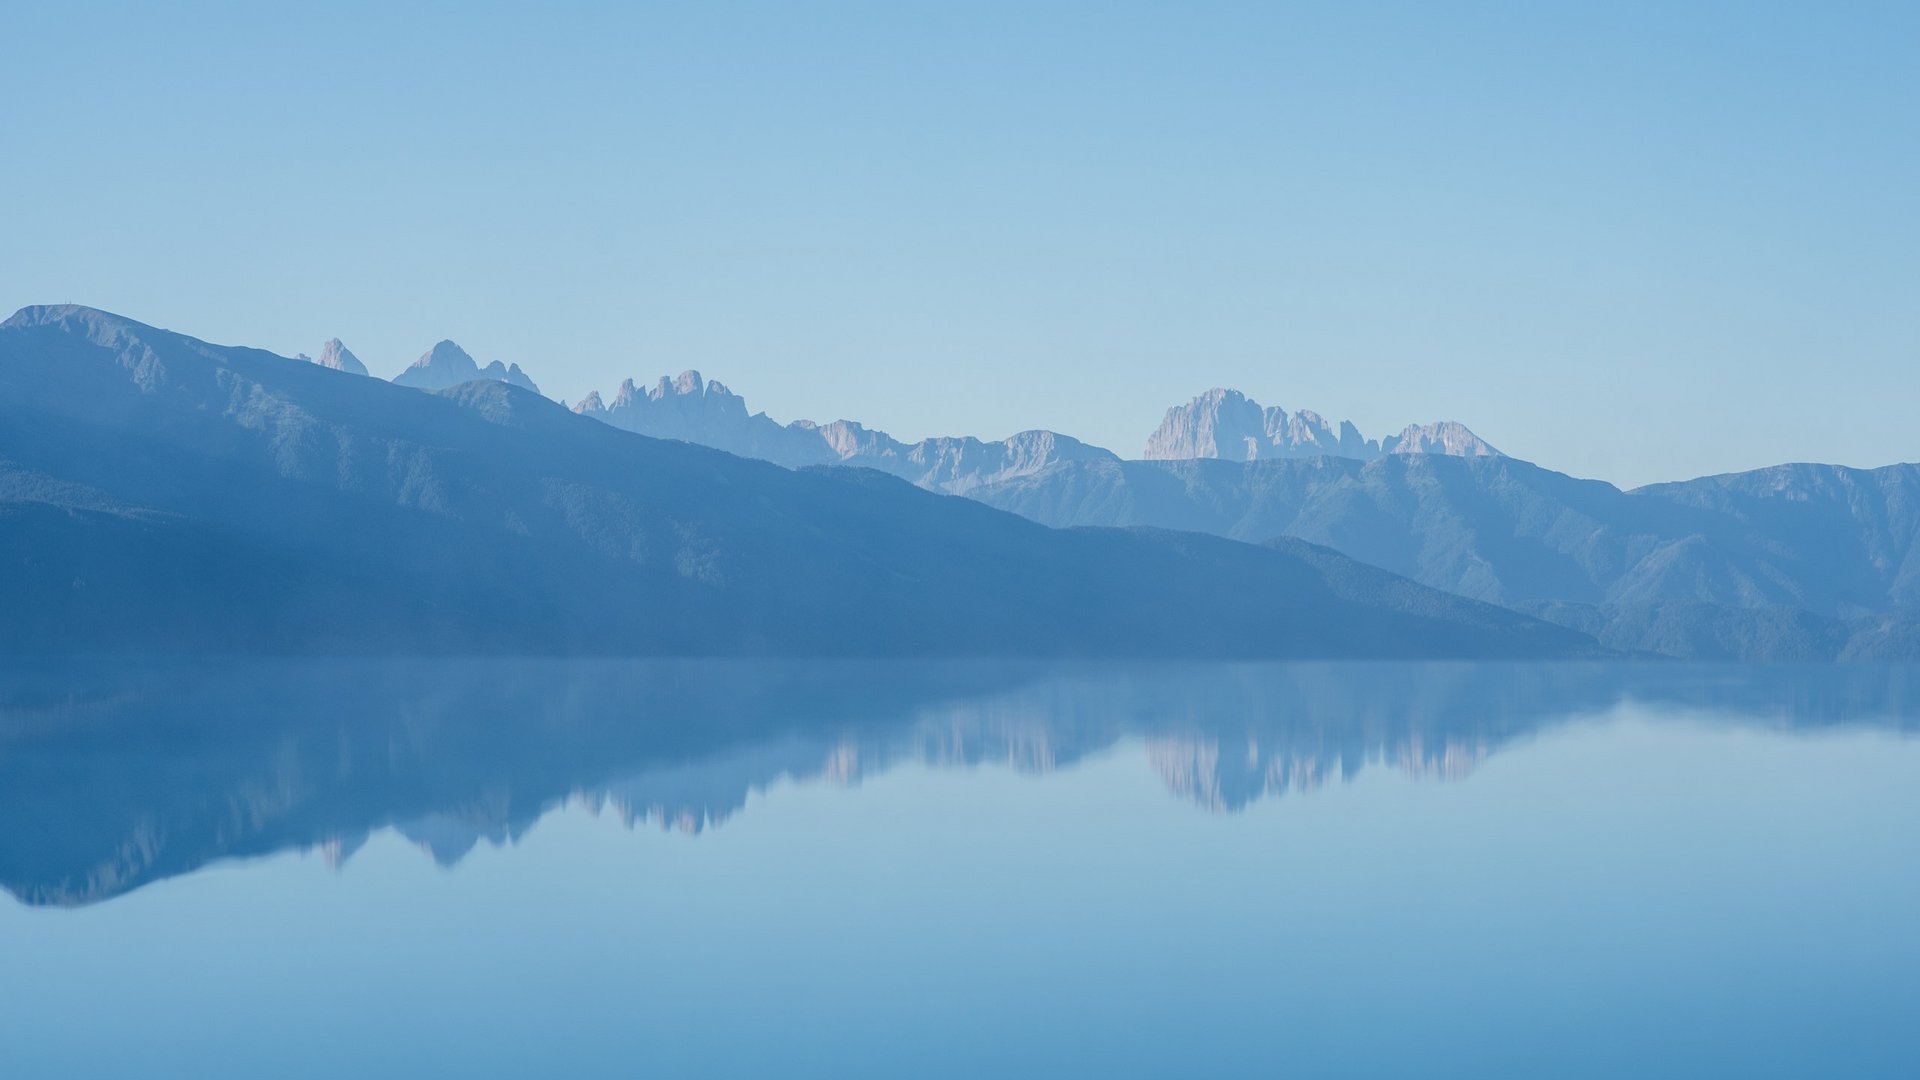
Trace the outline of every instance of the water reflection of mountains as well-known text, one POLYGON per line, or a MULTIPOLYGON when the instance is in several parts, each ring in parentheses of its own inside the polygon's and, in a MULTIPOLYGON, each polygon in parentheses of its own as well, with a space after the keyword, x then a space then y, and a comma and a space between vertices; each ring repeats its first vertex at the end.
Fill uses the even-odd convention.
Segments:
POLYGON ((1135 735, 1173 793, 1217 812, 1335 781, 1373 764, 1453 779, 1514 740, 1631 701, 1649 702, 1733 723, 1797 730, 1861 724, 1908 732, 1920 727, 1920 679, 1907 669, 1867 667, 1754 668, 1651 665, 1274 664, 1069 667, 980 662, 932 663, 494 660, 467 662, 310 661, 210 667, 56 664, 0 676, 0 884, 25 903, 77 906, 222 859, 316 847, 344 859, 373 832, 392 826, 450 865, 481 841, 507 842, 568 799, 639 822, 697 832, 741 810, 751 792, 783 777, 846 783, 909 760, 943 766, 994 763, 1036 773, 1057 769, 1135 735))

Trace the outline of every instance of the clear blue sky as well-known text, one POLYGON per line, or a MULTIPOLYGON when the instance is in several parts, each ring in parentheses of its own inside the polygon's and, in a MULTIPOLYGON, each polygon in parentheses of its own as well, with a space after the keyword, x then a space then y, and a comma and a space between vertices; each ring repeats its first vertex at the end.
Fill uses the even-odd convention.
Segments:
POLYGON ((1920 455, 1920 4, 692 4, 494 9, 474 4, 10 6, 1 35, 0 305, 79 301, 218 341, 309 353, 336 334, 383 376, 448 336, 481 358, 520 362, 557 398, 696 366, 780 419, 853 417, 905 437, 1051 427, 1135 454, 1166 406, 1213 385, 1355 421, 1371 435, 1437 417, 1458 418, 1504 449, 1566 471, 1632 483, 1802 459, 1876 465, 1920 455))

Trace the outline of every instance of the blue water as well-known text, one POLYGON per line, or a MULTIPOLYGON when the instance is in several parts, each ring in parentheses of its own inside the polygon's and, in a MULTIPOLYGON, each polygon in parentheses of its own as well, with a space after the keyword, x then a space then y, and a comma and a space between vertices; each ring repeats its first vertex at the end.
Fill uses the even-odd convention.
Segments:
POLYGON ((0 982, 0 1076, 52 1076, 931 1076, 1913 1076, 1920 1050, 1920 672, 1880 669, 1390 665, 1097 667, 494 662, 401 664, 59 665, 0 676, 0 982))

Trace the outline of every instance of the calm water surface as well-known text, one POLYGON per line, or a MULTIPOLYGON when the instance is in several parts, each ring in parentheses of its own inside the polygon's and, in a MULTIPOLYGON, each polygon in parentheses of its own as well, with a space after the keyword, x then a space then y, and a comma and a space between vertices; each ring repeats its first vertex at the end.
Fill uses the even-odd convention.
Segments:
POLYGON ((666 1076, 1914 1076, 1920 1050, 1920 672, 1880 668, 1760 669, 1679 666, 1239 665, 1146 667, 492 661, 198 665, 53 663, 0 675, 0 1076, 530 1076, 573 1072, 666 1076))

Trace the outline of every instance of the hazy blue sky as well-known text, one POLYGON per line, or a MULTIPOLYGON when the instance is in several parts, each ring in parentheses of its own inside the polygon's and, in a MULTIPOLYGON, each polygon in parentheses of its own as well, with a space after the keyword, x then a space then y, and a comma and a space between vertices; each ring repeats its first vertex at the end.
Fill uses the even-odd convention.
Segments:
POLYGON ((450 335, 480 358, 519 362, 558 398, 698 366, 779 419, 854 417, 904 437, 1051 427, 1135 454, 1166 406, 1213 385, 1355 421, 1376 436, 1415 420, 1460 418, 1503 449, 1567 471, 1630 483, 1806 459, 1874 466, 1920 454, 1920 4, 1493 5, 719 4, 490 10, 475 4, 179 5, 9 5, 0 42, 0 204, 0 306, 80 301, 217 341, 310 352, 336 334, 383 376, 450 335))

